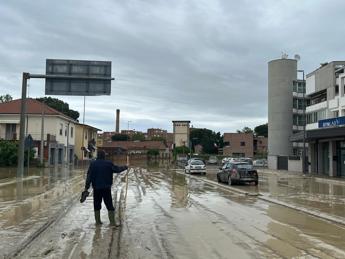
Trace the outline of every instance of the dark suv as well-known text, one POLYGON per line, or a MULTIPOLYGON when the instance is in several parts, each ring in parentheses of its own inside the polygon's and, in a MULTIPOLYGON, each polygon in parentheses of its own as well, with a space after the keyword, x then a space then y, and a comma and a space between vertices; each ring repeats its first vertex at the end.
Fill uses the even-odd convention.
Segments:
POLYGON ((256 185, 258 185, 258 174, 256 170, 254 170, 252 165, 248 163, 244 162, 229 162, 225 164, 217 174, 217 178, 218 182, 224 182, 229 184, 227 185, 232 185, 235 183, 245 183, 252 182, 256 185))

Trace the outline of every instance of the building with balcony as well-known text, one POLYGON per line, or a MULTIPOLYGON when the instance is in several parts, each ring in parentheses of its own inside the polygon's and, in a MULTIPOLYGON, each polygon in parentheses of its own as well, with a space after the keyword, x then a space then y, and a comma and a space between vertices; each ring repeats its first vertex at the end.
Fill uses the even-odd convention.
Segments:
MULTIPOLYGON (((309 145, 309 170, 314 173, 323 175, 332 176, 345 177, 345 87, 344 83, 345 79, 345 61, 333 61, 331 62, 322 64, 319 68, 307 75, 306 84, 306 93, 310 99, 310 103, 306 109, 307 121, 305 137, 309 145)), ((300 140, 303 136, 297 134, 291 139, 300 140)))

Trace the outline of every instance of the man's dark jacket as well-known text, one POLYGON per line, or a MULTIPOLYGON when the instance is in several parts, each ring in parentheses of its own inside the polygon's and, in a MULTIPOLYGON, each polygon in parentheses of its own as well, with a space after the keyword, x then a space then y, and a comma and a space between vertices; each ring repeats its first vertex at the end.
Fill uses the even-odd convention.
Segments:
POLYGON ((86 182, 85 187, 86 190, 89 189, 91 183, 94 190, 109 188, 110 188, 113 182, 113 173, 119 173, 127 169, 127 166, 118 166, 114 165, 111 161, 102 159, 98 159, 96 160, 91 162, 91 163, 88 170, 86 182))

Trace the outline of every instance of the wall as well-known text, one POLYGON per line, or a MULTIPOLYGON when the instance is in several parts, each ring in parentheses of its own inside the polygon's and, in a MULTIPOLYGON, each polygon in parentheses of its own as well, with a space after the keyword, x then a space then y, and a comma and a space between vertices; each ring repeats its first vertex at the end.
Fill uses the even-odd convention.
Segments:
POLYGON ((302 169, 302 159, 298 160, 290 160, 289 158, 288 163, 288 171, 296 172, 300 172, 304 171, 302 169))
POLYGON ((253 134, 251 133, 224 133, 224 143, 229 142, 229 145, 223 147, 223 155, 230 156, 234 156, 234 153, 243 153, 245 157, 253 157, 253 134), (241 142, 245 142, 245 146, 241 146, 241 142))

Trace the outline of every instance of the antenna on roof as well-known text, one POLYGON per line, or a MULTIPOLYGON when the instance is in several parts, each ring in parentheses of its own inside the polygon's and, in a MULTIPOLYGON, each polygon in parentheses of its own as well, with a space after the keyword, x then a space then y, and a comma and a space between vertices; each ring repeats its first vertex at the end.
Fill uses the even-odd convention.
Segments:
POLYGON ((283 59, 287 59, 288 58, 288 54, 284 52, 281 52, 282 54, 281 58, 283 59))

